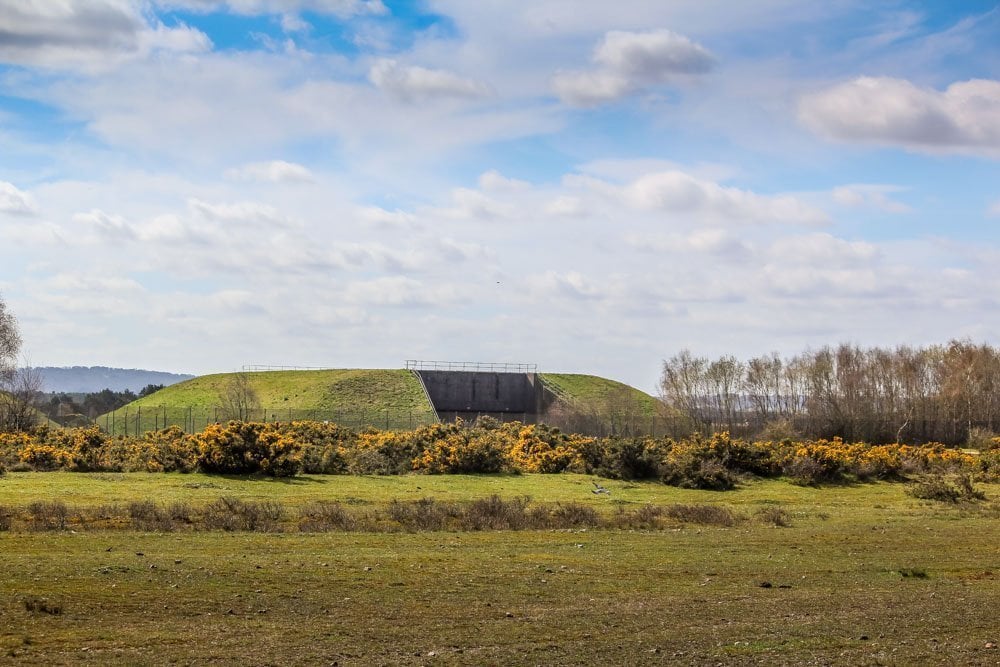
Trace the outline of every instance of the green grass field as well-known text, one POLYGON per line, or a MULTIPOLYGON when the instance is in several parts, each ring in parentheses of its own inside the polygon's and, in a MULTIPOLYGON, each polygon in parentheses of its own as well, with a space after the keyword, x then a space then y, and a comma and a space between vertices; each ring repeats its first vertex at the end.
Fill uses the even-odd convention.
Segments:
POLYGON ((0 478, 0 505, 23 507, 38 499, 84 506, 146 499, 204 504, 222 496, 279 500, 291 510, 318 499, 380 507, 394 500, 426 498, 463 502, 497 493, 506 498, 528 494, 538 502, 581 502, 609 515, 621 507, 676 503, 723 505, 748 518, 731 528, 670 522, 657 530, 560 530, 399 533, 267 533, 94 531, 0 532, 0 659, 23 664, 588 664, 998 664, 996 602, 1000 597, 1000 485, 983 485, 989 500, 968 506, 933 503, 908 497, 903 484, 883 483, 806 489, 778 480, 749 482, 735 492, 715 493, 603 480, 611 496, 591 494, 592 478, 576 475, 343 477, 303 477, 277 481, 197 475, 16 473, 0 478), (779 528, 753 518, 761 508, 785 509, 792 525, 779 528))

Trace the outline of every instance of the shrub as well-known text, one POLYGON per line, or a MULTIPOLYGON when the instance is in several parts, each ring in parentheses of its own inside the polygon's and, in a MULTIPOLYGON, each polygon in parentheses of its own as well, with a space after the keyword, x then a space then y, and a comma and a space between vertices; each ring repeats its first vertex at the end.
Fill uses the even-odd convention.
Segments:
POLYGON ((169 516, 165 513, 151 500, 129 502, 128 513, 134 529, 141 531, 160 531, 169 532, 174 528, 169 516))
POLYGON ((680 443, 674 443, 666 457, 662 468, 661 479, 664 483, 682 488, 690 488, 708 490, 729 490, 736 486, 736 477, 719 459, 713 456, 713 449, 696 437, 694 440, 680 443))
POLYGON ((488 498, 477 500, 471 503, 462 518, 464 528, 471 530, 518 530, 523 528, 528 522, 526 511, 529 499, 525 497, 505 501, 497 495, 493 495, 488 498))
POLYGON ((756 513, 757 518, 762 522, 777 527, 787 527, 791 526, 791 516, 783 508, 771 506, 762 508, 756 513))
POLYGON ((405 473, 411 470, 413 461, 424 449, 417 449, 420 436, 415 434, 403 434, 395 432, 370 429, 359 433, 355 447, 345 453, 348 471, 354 474, 392 475, 405 473))
MULTIPOLYGON (((596 472, 600 475, 615 479, 636 480, 655 479, 662 476, 664 471, 663 452, 658 443, 651 439, 639 438, 606 439, 601 465, 596 472)), ((666 448, 670 448, 671 442, 667 441, 666 448)))
POLYGON ((508 469, 508 459, 502 436, 495 431, 482 431, 476 432, 470 430, 450 434, 445 438, 437 440, 418 457, 413 460, 412 468, 434 474, 451 473, 465 474, 476 473, 497 473, 508 469))
POLYGON ((13 524, 14 512, 12 508, 2 505, 0 505, 0 532, 9 531, 13 524))
POLYGON ((57 470, 66 466, 72 461, 72 454, 66 450, 49 445, 31 443, 20 450, 19 459, 37 471, 57 470))
POLYGON ((29 504, 27 509, 29 514, 32 527, 38 530, 65 530, 69 516, 69 511, 65 503, 61 501, 36 501, 29 504))
POLYGON ((1000 449, 993 449, 981 453, 978 462, 977 477, 982 481, 995 483, 1000 481, 1000 449))
POLYGON ((516 429, 516 439, 509 449, 511 461, 520 471, 538 473, 558 473, 566 470, 578 462, 579 455, 577 443, 558 429, 548 427, 544 425, 524 425, 516 424, 511 426, 516 429))
POLYGON ((232 497, 222 497, 205 507, 203 521, 205 528, 211 530, 263 532, 276 532, 280 527, 280 522, 286 513, 282 504, 275 501, 248 502, 232 497))
POLYGON ((327 501, 317 501, 306 505, 299 509, 299 530, 305 532, 321 532, 333 530, 349 531, 355 528, 357 521, 340 503, 327 501))
POLYGON ((276 477, 293 476, 300 468, 299 447, 292 439, 269 424, 231 421, 226 425, 210 425, 195 438, 198 449, 198 465, 204 472, 228 474, 247 474, 260 473, 276 477))
POLYGON ((411 531, 420 530, 434 531, 444 529, 449 518, 460 515, 459 511, 454 507, 439 503, 429 497, 413 502, 406 503, 395 500, 391 501, 387 512, 390 519, 400 524, 403 528, 411 531))
POLYGON ((940 475, 935 475, 926 478, 908 487, 907 492, 916 498, 943 502, 954 503, 961 501, 975 501, 985 499, 985 494, 980 490, 974 487, 971 476, 967 475, 960 475, 955 478, 954 483, 950 482, 940 475))
POLYGON ((578 503, 572 502, 571 503, 559 504, 551 511, 550 515, 553 522, 560 528, 585 526, 592 527, 599 525, 599 517, 597 511, 592 507, 578 503))

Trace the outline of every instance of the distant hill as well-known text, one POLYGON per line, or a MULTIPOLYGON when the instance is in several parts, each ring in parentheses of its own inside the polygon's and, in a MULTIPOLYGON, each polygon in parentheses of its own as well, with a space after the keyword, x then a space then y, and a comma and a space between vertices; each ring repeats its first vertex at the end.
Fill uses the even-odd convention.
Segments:
POLYGON ((77 367, 35 367, 34 369, 42 378, 42 391, 49 393, 90 393, 108 389, 115 391, 129 390, 137 393, 149 384, 169 386, 193 378, 193 375, 134 369, 113 368, 100 366, 90 367, 75 366, 77 367))

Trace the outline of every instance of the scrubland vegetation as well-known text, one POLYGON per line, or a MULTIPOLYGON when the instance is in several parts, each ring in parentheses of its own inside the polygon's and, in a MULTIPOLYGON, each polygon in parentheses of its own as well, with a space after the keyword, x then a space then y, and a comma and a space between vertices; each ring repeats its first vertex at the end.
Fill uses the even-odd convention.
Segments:
POLYGON ((459 423, 426 425, 411 431, 354 430, 321 422, 260 423, 236 421, 212 425, 193 435, 175 427, 149 432, 140 437, 109 436, 96 427, 72 429, 37 428, 27 432, 0 434, 0 467, 12 470, 106 472, 201 472, 225 474, 257 474, 281 478, 298 474, 366 474, 389 475, 413 472, 431 474, 580 472, 610 479, 655 480, 677 487, 720 490, 735 488, 744 477, 786 477, 799 484, 824 484, 873 480, 899 480, 918 474, 955 474, 986 482, 1000 478, 1000 438, 984 440, 982 451, 972 452, 938 445, 873 445, 832 440, 749 441, 724 433, 706 437, 695 434, 687 438, 595 438, 566 433, 550 427, 484 419, 470 425, 459 423))

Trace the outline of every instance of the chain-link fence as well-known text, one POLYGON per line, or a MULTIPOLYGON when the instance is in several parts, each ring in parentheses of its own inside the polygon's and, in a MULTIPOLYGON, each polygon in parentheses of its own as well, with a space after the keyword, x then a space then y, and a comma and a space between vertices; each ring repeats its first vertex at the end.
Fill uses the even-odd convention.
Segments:
MULTIPOLYGON (((98 426, 109 434, 139 436, 146 432, 176 426, 188 433, 197 433, 210 424, 224 423, 235 417, 220 407, 189 406, 185 407, 145 406, 121 409, 107 414, 97 420, 98 426)), ((245 421, 281 422, 300 421, 312 421, 329 422, 355 429, 370 427, 387 430, 407 430, 438 421, 434 414, 423 411, 405 409, 335 410, 272 408, 257 408, 242 416, 245 421)))

